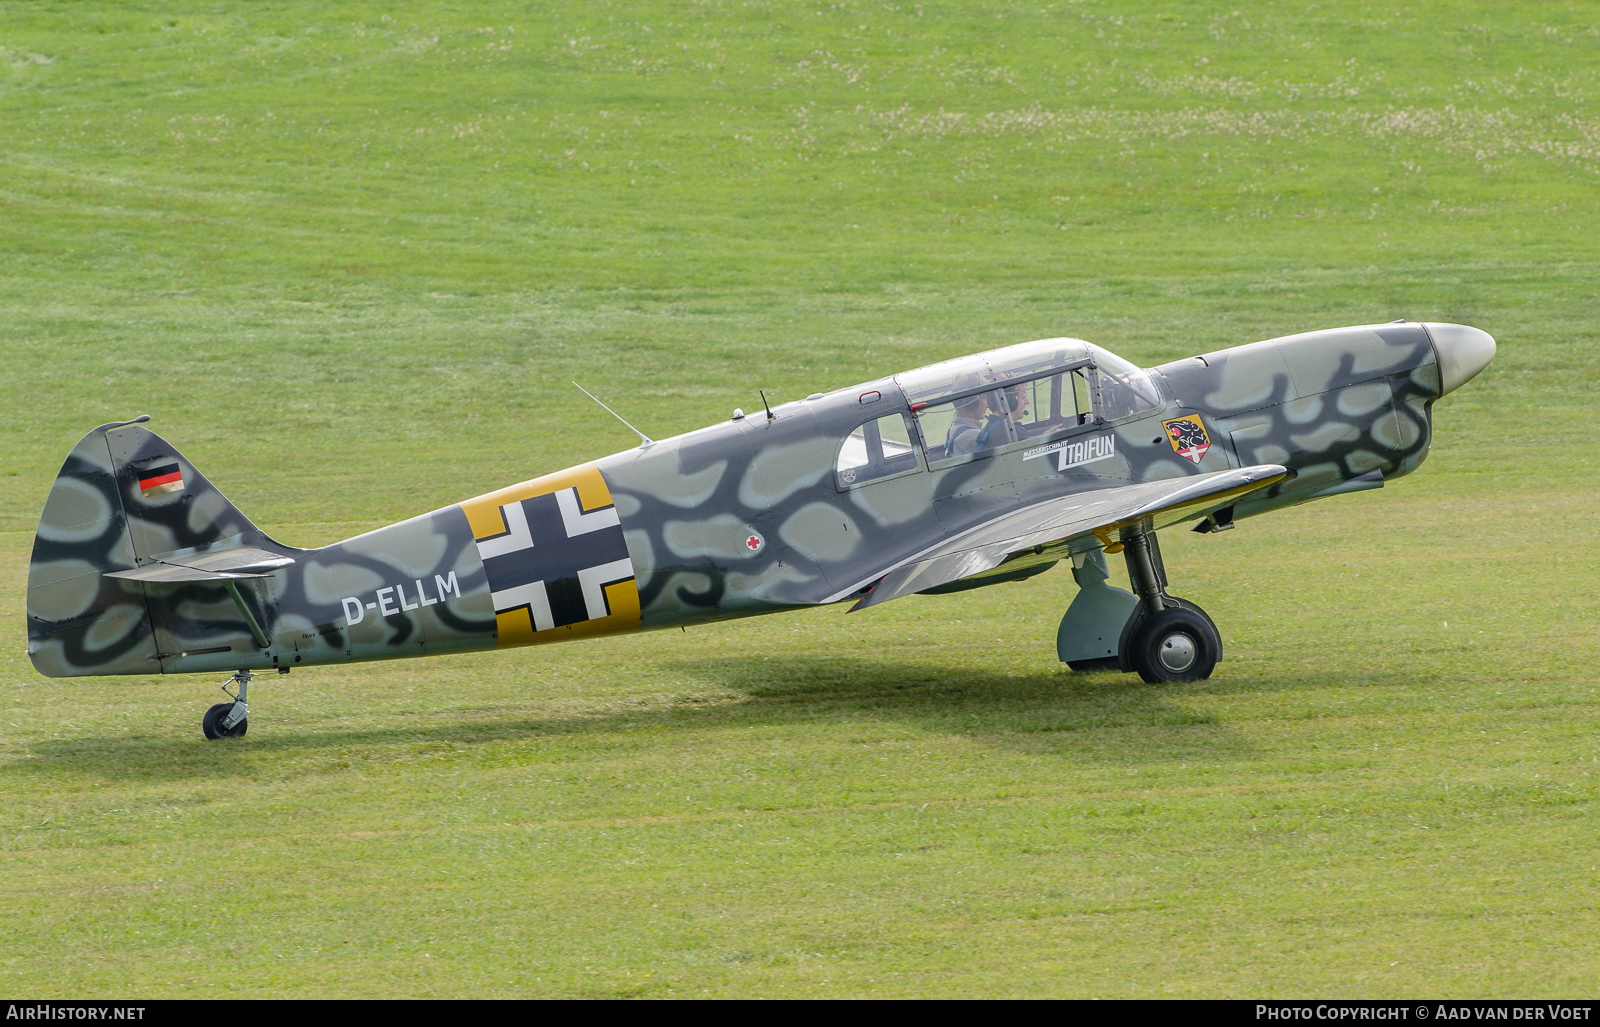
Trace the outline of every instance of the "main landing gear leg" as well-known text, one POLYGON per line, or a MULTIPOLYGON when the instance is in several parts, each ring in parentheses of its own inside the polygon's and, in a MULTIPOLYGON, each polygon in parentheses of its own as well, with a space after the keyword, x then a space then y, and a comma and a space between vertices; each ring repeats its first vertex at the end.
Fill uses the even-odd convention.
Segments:
POLYGON ((1222 655, 1221 637, 1208 615, 1194 603, 1167 595, 1165 572, 1156 535, 1137 525, 1122 529, 1120 536, 1131 584, 1141 603, 1123 630, 1118 650, 1123 669, 1137 672, 1145 682, 1192 681, 1208 678, 1222 655))
POLYGON ((252 677, 251 671, 241 669, 221 687, 234 701, 213 705, 203 717, 202 727, 206 738, 214 740, 225 738, 241 737, 246 734, 248 711, 246 701, 248 684, 252 677), (231 683, 237 683, 237 695, 228 692, 226 686, 231 683))

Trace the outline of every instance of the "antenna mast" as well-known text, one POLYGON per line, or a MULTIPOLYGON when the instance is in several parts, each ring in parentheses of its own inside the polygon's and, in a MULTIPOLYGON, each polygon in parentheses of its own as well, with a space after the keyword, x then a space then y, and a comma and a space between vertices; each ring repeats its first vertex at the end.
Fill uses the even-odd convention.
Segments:
POLYGON ((571 383, 625 426, 641 438, 640 449, 646 449, 657 443, 640 431, 575 381, 571 383))

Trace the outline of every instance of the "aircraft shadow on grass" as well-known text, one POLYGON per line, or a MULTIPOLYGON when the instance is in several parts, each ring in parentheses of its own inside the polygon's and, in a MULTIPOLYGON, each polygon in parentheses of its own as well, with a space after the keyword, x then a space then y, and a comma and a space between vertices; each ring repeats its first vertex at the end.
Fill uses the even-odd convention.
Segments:
POLYGON ((1040 753, 1080 762, 1142 764, 1204 753, 1231 759, 1245 757, 1248 748, 1233 731, 1198 704, 1184 703, 1181 691, 1152 688, 1114 673, 1076 674, 1061 673, 1013 674, 902 662, 818 657, 780 660, 755 659, 682 663, 684 675, 745 693, 746 701, 714 708, 729 724, 796 722, 902 722, 933 734, 964 736, 987 745, 1040 753))
MULTIPOLYGON (((671 667, 690 683, 734 691, 735 696, 697 696, 686 688, 682 698, 657 705, 588 715, 528 716, 485 708, 475 711, 439 711, 448 721, 410 714, 403 726, 350 729, 263 725, 246 745, 196 748, 184 736, 104 736, 43 740, 0 769, 0 777, 75 774, 174 780, 221 778, 267 770, 287 757, 340 749, 337 762, 378 767, 471 751, 476 747, 565 735, 623 733, 654 729, 689 732, 784 724, 906 723, 935 734, 963 736, 990 745, 1098 765, 1141 765, 1188 758, 1236 760, 1253 758, 1253 747, 1197 702, 1185 702, 1186 687, 1155 688, 1114 673, 1005 674, 927 664, 824 657, 683 661, 671 667), (351 750, 410 745, 407 755, 354 757, 351 750)), ((1207 695, 1236 690, 1220 680, 1207 686, 1207 695)), ((290 774, 320 773, 334 768, 299 765, 290 774)), ((1236 685, 1245 690, 1280 687, 1280 682, 1236 685)))

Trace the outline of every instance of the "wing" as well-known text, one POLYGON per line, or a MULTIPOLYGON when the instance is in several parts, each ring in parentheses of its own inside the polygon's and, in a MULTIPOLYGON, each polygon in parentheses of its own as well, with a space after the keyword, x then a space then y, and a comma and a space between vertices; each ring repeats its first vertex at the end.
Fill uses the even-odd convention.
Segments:
MULTIPOLYGON (((1199 512, 1281 481, 1290 474, 1284 466, 1268 464, 1096 490, 1053 499, 1002 516, 946 540, 889 568, 880 581, 852 607, 852 611, 992 570, 1013 557, 1045 547, 1057 547, 1091 535, 1110 545, 1112 531, 1142 521, 1150 531, 1183 521, 1199 512)), ((859 585, 833 598, 847 598, 859 585)))

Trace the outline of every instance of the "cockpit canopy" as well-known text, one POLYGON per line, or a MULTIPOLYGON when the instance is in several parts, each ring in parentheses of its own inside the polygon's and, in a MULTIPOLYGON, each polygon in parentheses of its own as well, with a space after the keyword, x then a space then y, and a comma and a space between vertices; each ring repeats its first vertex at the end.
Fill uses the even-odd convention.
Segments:
POLYGON ((888 477, 914 473, 920 468, 915 451, 920 445, 929 469, 989 456, 1013 444, 1050 442, 1092 423, 1115 421, 1159 406, 1159 393, 1147 373, 1117 355, 1079 339, 1057 338, 1024 343, 914 369, 894 377, 910 405, 910 412, 883 414, 860 423, 842 443, 836 462, 837 487, 843 490, 888 477))
POLYGON ((1113 420, 1154 407, 1159 403, 1159 395, 1147 373, 1112 352, 1079 339, 1057 338, 1024 343, 940 362, 894 376, 911 406, 936 403, 941 398, 972 390, 985 384, 1009 381, 1027 382, 1058 371, 1092 367, 1099 371, 1103 419, 1113 420))
POLYGON ((1031 373, 1086 363, 1091 346, 1082 340, 1061 338, 1028 342, 982 353, 960 357, 904 372, 894 377, 911 405, 936 402, 943 397, 969 390, 978 385, 1007 379, 1031 377, 1031 373))
POLYGON ((1156 407, 1160 397, 1147 373, 1106 350, 1078 339, 1058 338, 1025 343, 943 362, 903 373, 895 377, 910 403, 930 466, 969 457, 1016 442, 1053 435, 1097 420, 1112 421, 1156 407))

